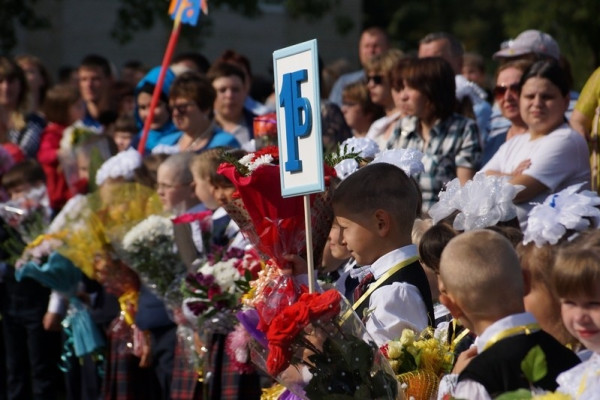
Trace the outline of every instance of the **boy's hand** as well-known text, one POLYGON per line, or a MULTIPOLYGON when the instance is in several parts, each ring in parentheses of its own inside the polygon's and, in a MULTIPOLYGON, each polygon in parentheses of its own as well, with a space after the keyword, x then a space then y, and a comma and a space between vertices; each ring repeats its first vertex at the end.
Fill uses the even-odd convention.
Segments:
POLYGON ((458 357, 457 361, 452 371, 453 374, 460 374, 464 370, 474 357, 478 355, 477 348, 476 346, 472 346, 467 350, 463 351, 458 357))
POLYGON ((46 313, 43 318, 43 326, 46 331, 60 331, 61 329, 61 324, 62 316, 59 314, 50 312, 46 312, 46 313))

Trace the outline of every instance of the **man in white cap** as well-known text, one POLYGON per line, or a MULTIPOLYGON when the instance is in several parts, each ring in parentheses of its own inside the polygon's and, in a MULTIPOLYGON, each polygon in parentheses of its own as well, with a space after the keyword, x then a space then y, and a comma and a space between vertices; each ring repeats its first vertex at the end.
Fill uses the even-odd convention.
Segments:
POLYGON ((558 44, 549 34, 536 30, 526 30, 518 35, 514 40, 509 40, 503 43, 500 50, 493 55, 493 58, 497 60, 512 60, 518 58, 524 58, 533 56, 536 60, 542 57, 549 57, 559 61, 560 57, 560 52, 558 44))

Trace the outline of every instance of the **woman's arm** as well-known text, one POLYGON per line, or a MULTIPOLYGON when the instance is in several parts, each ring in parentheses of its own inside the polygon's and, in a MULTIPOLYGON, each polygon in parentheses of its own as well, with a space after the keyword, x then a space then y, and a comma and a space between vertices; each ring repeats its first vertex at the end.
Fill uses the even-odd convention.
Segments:
POLYGON ((525 186, 525 189, 519 192, 514 199, 514 203, 522 203, 530 200, 539 194, 543 192, 548 190, 549 188, 536 179, 528 175, 524 174, 520 174, 511 179, 509 182, 514 185, 520 185, 525 186))
POLYGON ((472 179, 474 176, 476 171, 475 170, 471 168, 461 167, 457 167, 456 170, 456 175, 462 185, 464 185, 467 181, 472 179))

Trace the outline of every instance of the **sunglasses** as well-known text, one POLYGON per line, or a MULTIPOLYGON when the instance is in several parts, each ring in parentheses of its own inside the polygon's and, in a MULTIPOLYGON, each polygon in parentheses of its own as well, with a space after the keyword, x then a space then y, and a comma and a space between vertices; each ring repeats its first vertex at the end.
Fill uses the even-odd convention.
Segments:
POLYGON ((368 83, 372 81, 375 85, 381 85, 383 82, 383 76, 381 75, 370 75, 372 76, 367 76, 366 81, 368 83))
POLYGON ((504 97, 505 93, 509 91, 514 94, 517 94, 519 90, 519 86, 518 82, 507 86, 503 85, 494 87, 493 92, 495 98, 500 98, 504 97))

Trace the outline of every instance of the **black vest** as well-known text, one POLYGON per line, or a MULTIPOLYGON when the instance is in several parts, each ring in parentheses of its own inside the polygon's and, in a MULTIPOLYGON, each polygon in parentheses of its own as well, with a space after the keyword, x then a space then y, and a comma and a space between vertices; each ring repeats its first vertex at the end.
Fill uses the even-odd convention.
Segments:
POLYGON ((521 362, 533 346, 539 345, 545 353, 547 364, 547 373, 540 381, 532 382, 533 386, 552 391, 557 388, 556 378, 560 373, 577 365, 580 361, 576 355, 543 330, 529 334, 521 334, 502 339, 474 358, 462 372, 459 376, 458 381, 473 380, 483 385, 492 398, 504 392, 519 390, 520 388, 529 389, 530 385, 521 369, 521 362))
MULTIPOLYGON (((384 286, 392 284, 396 282, 402 282, 410 284, 417 287, 422 297, 427 310, 428 318, 432 327, 435 322, 432 298, 427 278, 423 269, 419 262, 415 261, 396 272, 389 277, 380 285, 378 289, 384 286)), ((359 307, 355 310, 360 318, 363 318, 364 312, 369 305, 370 295, 359 305, 359 307)))

